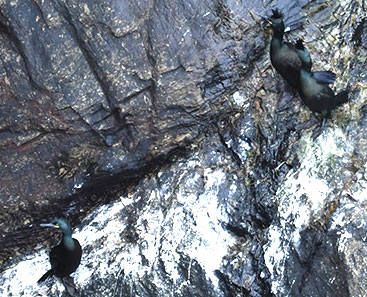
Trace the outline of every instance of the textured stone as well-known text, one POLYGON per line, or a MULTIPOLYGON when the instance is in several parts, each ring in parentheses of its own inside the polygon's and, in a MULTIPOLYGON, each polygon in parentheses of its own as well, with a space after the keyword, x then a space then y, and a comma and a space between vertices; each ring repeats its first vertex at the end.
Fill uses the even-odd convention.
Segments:
POLYGON ((61 282, 53 279, 39 287, 35 281, 50 267, 44 247, 48 249, 58 241, 55 235, 38 227, 38 223, 62 215, 69 218, 84 249, 82 263, 73 276, 80 294, 92 296, 295 296, 363 296, 367 282, 365 275, 365 219, 364 214, 366 191, 366 92, 365 7, 358 1, 311 2, 267 1, 109 1, 0 1, 0 94, 1 106, 0 140, 1 156, 0 247, 1 265, 0 292, 6 296, 67 296, 61 282), (276 5, 284 12, 286 25, 293 31, 285 37, 291 41, 302 36, 313 58, 315 70, 331 70, 337 74, 334 90, 353 87, 350 102, 335 110, 324 131, 314 142, 311 137, 314 128, 303 130, 311 115, 295 93, 270 66, 268 49, 269 37, 263 29, 261 16, 267 15, 276 5))

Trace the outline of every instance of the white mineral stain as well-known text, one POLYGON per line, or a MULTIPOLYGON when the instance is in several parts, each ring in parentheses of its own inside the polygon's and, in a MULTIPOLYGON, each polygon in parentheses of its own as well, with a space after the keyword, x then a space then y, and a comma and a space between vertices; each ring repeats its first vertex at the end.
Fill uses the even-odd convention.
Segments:
POLYGON ((284 263, 288 256, 291 246, 298 248, 301 243, 301 239, 300 232, 304 230, 309 224, 311 220, 317 219, 322 213, 324 204, 334 195, 333 190, 333 186, 329 185, 330 178, 328 174, 332 160, 338 159, 341 165, 344 157, 348 159, 353 150, 352 144, 348 142, 345 135, 341 129, 335 128, 326 130, 313 144, 309 138, 305 140, 306 146, 303 152, 299 157, 301 163, 297 171, 290 171, 285 181, 279 188, 277 196, 279 202, 278 213, 279 222, 269 227, 269 239, 268 243, 265 247, 265 262, 272 276, 272 292, 277 295, 282 296, 282 287, 284 287, 282 276, 284 275, 284 263))
POLYGON ((246 99, 239 91, 235 91, 237 92, 233 93, 232 97, 235 103, 240 107, 244 105, 246 101, 246 99))
MULTIPOLYGON (((202 193, 188 192, 185 187, 186 183, 194 184, 202 177, 195 170, 193 174, 188 175, 188 179, 179 185, 175 193, 170 192, 171 198, 165 191, 153 190, 148 197, 123 197, 118 201, 112 204, 99 207, 85 219, 86 225, 80 229, 74 230, 73 237, 79 240, 83 248, 83 254, 81 263, 77 271, 72 274, 77 287, 81 288, 89 283, 91 275, 98 274, 101 279, 110 274, 116 276, 122 271, 133 279, 138 279, 150 274, 157 282, 161 281, 156 272, 159 258, 163 261, 168 274, 179 286, 190 285, 190 272, 191 262, 188 268, 189 280, 183 279, 182 274, 176 265, 181 256, 188 257, 198 262, 214 286, 218 286, 218 280, 214 273, 215 269, 220 269, 222 259, 227 253, 228 247, 234 243, 235 238, 223 229, 221 223, 228 220, 217 200, 218 192, 226 177, 226 173, 220 169, 206 169, 203 171, 205 184, 202 193), (146 199, 145 208, 136 213, 138 220, 134 225, 137 236, 137 243, 127 243, 122 234, 127 226, 124 220, 123 214, 126 207, 141 199, 146 199), (165 213, 160 205, 161 201, 168 198, 176 199, 165 213), (146 261, 141 261, 143 255, 146 261)), ((24 258, 17 264, 3 272, 0 279, 0 296, 47 296, 52 293, 57 295, 64 290, 62 283, 54 278, 41 285, 37 285, 37 281, 50 267, 47 251, 44 250, 24 258)), ((169 188, 169 185, 161 185, 161 188, 169 188)), ((194 167, 194 163, 189 162, 190 166, 194 167)))

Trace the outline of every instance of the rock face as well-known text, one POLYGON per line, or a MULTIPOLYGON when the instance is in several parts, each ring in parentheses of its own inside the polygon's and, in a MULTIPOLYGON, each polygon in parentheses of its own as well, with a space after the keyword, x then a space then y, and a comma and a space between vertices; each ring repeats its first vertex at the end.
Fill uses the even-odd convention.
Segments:
POLYGON ((366 193, 366 100, 367 36, 365 6, 357 1, 334 1, 330 3, 271 1, 265 5, 259 1, 107 1, 14 1, 0 0, 0 112, 2 119, 0 126, 1 169, 0 176, 0 255, 1 261, 0 296, 68 296, 63 285, 53 278, 40 287, 35 282, 49 267, 46 250, 57 243, 56 235, 37 226, 55 216, 67 216, 76 228, 74 235, 83 247, 82 263, 73 276, 79 293, 70 293, 76 296, 313 296, 363 296, 367 286, 365 269, 366 193), (274 7, 280 8, 286 16, 285 23, 293 30, 291 38, 302 37, 312 56, 315 70, 332 70, 338 77, 334 89, 340 90, 349 85, 355 87, 351 93, 351 102, 336 110, 325 131, 314 142, 311 137, 313 128, 302 131, 311 114, 296 95, 271 68, 268 53, 269 37, 262 28, 260 15, 266 15, 274 7))
MULTIPOLYGON (((32 171, 39 179, 39 185, 32 183, 34 192, 43 200, 52 200, 61 193, 50 193, 44 189, 45 182, 51 186, 56 174, 61 175, 66 179, 85 179, 86 171, 119 172, 130 169, 138 171, 152 159, 173 149, 186 140, 190 142, 196 137, 201 127, 200 116, 207 117, 210 109, 198 84, 202 82, 205 71, 213 66, 217 58, 210 53, 218 46, 213 41, 211 28, 216 20, 213 10, 215 3, 203 3, 195 8, 195 13, 176 3, 169 4, 147 1, 138 3, 115 1, 109 6, 91 2, 64 3, 60 1, 47 3, 20 0, 19 3, 1 3, 2 42, 2 112, 4 119, 1 129, 3 157, 9 171, 5 173, 11 183, 15 179, 23 179, 32 171), (199 28, 193 29, 197 18, 201 19, 199 28), (19 172, 14 172, 13 164, 19 164, 19 172), (52 160, 56 165, 56 172, 52 171, 52 160)), ((14 196, 23 201, 25 191, 22 187, 8 187, 5 193, 10 201, 14 196)), ((64 183, 59 187, 69 190, 64 183)))
POLYGON ((204 132, 212 119, 220 118, 223 108, 213 111, 212 107, 217 96, 203 97, 207 83, 205 73, 217 65, 219 56, 226 44, 212 29, 218 21, 215 11, 218 3, 202 0, 200 4, 159 1, 113 1, 108 4, 95 1, 2 1, 0 6, 1 44, 1 110, 2 120, 0 128, 1 163, 3 169, 1 173, 1 208, 3 212, 0 228, 1 232, 15 232, 42 218, 67 212, 77 217, 82 204, 85 212, 99 204, 100 198, 86 198, 96 191, 104 192, 117 184, 126 186, 146 173, 167 162, 171 155, 176 155, 204 132), (75 204, 77 211, 70 210, 70 203, 75 204))

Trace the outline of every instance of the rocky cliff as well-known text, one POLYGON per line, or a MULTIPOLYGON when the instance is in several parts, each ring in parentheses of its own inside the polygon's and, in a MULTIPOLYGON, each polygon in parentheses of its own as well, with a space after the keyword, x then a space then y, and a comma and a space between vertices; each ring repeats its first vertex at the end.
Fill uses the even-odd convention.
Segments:
POLYGON ((80 296, 363 296, 367 283, 365 275, 366 182, 366 88, 367 26, 366 3, 356 1, 309 2, 269 1, 163 1, 157 0, 135 1, 0 0, 0 151, 0 253, 1 267, 0 292, 5 296, 69 296, 63 285, 55 278, 40 286, 35 282, 49 267, 47 252, 59 240, 56 235, 38 226, 56 215, 67 217, 75 229, 74 235, 83 246, 82 264, 73 275, 80 296), (315 70, 331 70, 337 74, 336 91, 351 85, 350 102, 337 109, 321 135, 314 141, 312 135, 316 125, 313 116, 297 95, 272 68, 269 59, 269 36, 264 29, 261 16, 267 16, 275 6, 282 10, 289 30, 288 39, 303 38, 312 56, 315 70))

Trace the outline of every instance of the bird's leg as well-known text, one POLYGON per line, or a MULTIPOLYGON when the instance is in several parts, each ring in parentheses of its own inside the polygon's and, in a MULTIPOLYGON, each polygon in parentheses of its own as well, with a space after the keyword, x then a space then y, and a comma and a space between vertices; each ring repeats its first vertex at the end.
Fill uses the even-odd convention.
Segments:
POLYGON ((71 296, 74 297, 80 297, 80 294, 77 289, 73 279, 71 276, 67 276, 62 278, 61 281, 63 284, 67 293, 71 296))
POLYGON ((323 131, 326 127, 327 117, 324 117, 322 121, 322 124, 321 127, 323 131))
POLYGON ((315 141, 318 136, 321 135, 324 130, 325 130, 328 116, 329 114, 328 115, 323 117, 321 124, 319 127, 315 127, 314 132, 313 130, 312 137, 314 141, 315 141))

